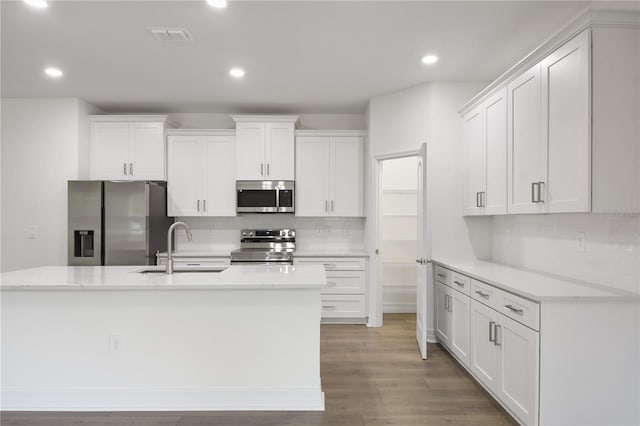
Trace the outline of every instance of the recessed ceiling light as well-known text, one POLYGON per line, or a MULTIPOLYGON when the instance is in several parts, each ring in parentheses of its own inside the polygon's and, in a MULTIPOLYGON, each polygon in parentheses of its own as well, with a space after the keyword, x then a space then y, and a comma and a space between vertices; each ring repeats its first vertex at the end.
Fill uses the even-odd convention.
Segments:
POLYGON ((240 78, 244 77, 245 73, 245 72, 243 69, 235 67, 236 68, 232 68, 229 72, 230 75, 235 78, 240 78))
POLYGON ((435 55, 427 55, 423 57, 422 56, 421 62, 424 64, 433 64, 437 62, 438 61, 438 57, 435 55))
POLYGON ((206 0, 209 5, 215 8, 226 8, 227 6, 227 0, 206 0))
POLYGON ((43 9, 48 7, 47 1, 45 0, 23 0, 26 4, 34 8, 43 9))
POLYGON ((63 74, 63 73, 59 68, 53 67, 47 67, 44 71, 46 75, 51 76, 49 77, 57 78, 61 77, 63 74))

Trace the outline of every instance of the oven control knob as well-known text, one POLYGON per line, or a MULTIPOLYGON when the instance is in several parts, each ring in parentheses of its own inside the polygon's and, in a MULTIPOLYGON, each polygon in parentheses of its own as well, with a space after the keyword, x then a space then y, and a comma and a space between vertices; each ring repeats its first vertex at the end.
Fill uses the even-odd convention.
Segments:
POLYGON ((250 232, 249 235, 250 236, 254 236, 254 232, 250 232))
POLYGON ((244 231, 242 234, 243 237, 246 237, 247 235, 246 231, 245 233, 244 231))

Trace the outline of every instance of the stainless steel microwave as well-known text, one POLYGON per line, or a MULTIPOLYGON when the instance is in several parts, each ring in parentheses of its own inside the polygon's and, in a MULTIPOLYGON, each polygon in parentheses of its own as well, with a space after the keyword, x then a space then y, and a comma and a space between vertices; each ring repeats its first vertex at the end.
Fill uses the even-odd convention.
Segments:
POLYGON ((236 211, 239 213, 294 213, 295 200, 294 195, 294 181, 236 181, 236 211))

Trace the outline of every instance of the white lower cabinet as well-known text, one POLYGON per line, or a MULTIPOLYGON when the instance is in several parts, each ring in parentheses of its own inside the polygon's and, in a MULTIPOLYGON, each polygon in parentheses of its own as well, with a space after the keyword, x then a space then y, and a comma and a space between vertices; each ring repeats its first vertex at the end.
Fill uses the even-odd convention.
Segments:
POLYGON ((365 321, 367 316, 366 307, 366 258, 348 257, 333 257, 329 258, 309 257, 303 257, 295 256, 293 264, 310 264, 323 265, 325 269, 327 278, 327 284, 321 291, 322 310, 321 314, 322 320, 336 321, 347 323, 361 323, 365 321))
POLYGON ((539 332, 529 327, 539 325, 539 305, 516 296, 497 288, 441 267, 437 267, 435 292, 436 326, 436 335, 443 346, 449 350, 475 377, 490 392, 522 423, 528 425, 538 424, 539 350, 539 332), (463 293, 469 290, 468 282, 471 282, 470 295, 463 293), (506 314, 497 310, 504 307, 506 314), (450 276, 454 276, 453 281, 445 279, 450 276))

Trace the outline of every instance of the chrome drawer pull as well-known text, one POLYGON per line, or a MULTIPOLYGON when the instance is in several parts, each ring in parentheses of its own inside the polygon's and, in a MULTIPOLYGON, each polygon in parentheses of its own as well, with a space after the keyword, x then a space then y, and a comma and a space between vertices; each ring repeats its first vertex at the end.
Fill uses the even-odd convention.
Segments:
POLYGON ((335 282, 329 282, 329 280, 327 283, 327 287, 334 287, 338 284, 335 282))
POLYGON ((496 323, 494 321, 490 321, 489 324, 489 341, 495 343, 495 327, 496 323))
POLYGON ((438 273, 437 276, 441 278, 446 278, 446 274, 444 274, 438 273))
POLYGON ((476 290, 475 293, 480 295, 481 296, 485 298, 489 298, 490 295, 487 293, 481 292, 483 291, 476 290))
POLYGON ((523 309, 519 309, 514 307, 515 306, 509 305, 505 305, 505 307, 514 312, 520 315, 523 315, 523 309))
POLYGON ((499 334, 498 331, 502 329, 502 326, 500 325, 496 325, 495 327, 495 331, 494 344, 497 346, 501 346, 501 341, 502 340, 498 341, 498 336, 500 335, 501 337, 501 331, 499 334))
POLYGON ((454 283, 462 287, 464 287, 465 284, 461 282, 457 281, 454 281, 454 283))
POLYGON ((331 264, 325 263, 324 266, 326 268, 335 268, 336 266, 336 264, 331 264))
POLYGON ((199 263, 187 263, 187 266, 201 266, 201 264, 199 263))
POLYGON ((336 308, 336 306, 332 305, 323 305, 322 308, 324 309, 331 310, 335 310, 336 308))

